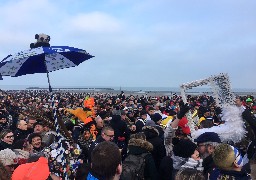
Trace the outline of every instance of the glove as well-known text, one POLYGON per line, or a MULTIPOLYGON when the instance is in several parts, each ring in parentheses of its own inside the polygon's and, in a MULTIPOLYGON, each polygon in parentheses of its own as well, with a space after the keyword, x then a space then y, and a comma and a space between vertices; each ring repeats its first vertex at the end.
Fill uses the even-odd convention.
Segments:
POLYGON ((190 107, 188 103, 184 104, 184 105, 180 107, 180 110, 178 114, 177 113, 177 117, 178 119, 182 119, 182 116, 183 118, 185 114, 189 111, 190 107))

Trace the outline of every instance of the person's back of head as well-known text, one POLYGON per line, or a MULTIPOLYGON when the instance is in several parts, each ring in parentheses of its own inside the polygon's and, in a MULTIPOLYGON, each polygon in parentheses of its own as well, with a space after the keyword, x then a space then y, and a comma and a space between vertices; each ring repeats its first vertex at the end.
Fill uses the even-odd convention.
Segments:
POLYGON ((240 156, 240 154, 237 149, 230 145, 226 144, 221 144, 216 147, 214 152, 213 153, 213 160, 216 166, 221 169, 229 171, 229 170, 233 170, 240 171, 243 164, 242 156, 240 156))
POLYGON ((199 171, 195 169, 189 168, 183 168, 185 169, 180 169, 175 176, 175 180, 205 180, 205 178, 202 171, 199 171))
POLYGON ((120 175, 122 171, 121 158, 121 154, 117 145, 111 142, 105 141, 101 143, 100 143, 96 146, 92 152, 91 157, 91 167, 92 173, 101 179, 102 178, 105 180, 111 180, 116 176, 120 176, 120 175))
POLYGON ((200 123, 200 128, 210 128, 214 126, 213 122, 209 120, 205 120, 200 123))
POLYGON ((135 139, 139 139, 146 140, 146 135, 142 132, 138 132, 140 133, 132 134, 130 137, 130 139, 135 138, 135 139))

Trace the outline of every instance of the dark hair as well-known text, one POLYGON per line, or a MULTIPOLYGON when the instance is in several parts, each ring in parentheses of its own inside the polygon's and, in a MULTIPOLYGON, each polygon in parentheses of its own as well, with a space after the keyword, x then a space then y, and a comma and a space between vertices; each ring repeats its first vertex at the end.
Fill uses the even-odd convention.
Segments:
POLYGON ((5 129, 1 131, 0 134, 0 139, 3 139, 7 134, 13 132, 9 129, 5 129))
POLYGON ((148 111, 152 110, 156 110, 152 107, 150 107, 149 106, 148 111))
POLYGON ((91 157, 91 165, 92 173, 96 174, 95 175, 105 179, 106 180, 113 178, 113 176, 115 176, 118 165, 121 164, 121 154, 117 145, 112 142, 104 141, 105 142, 100 143, 96 146, 92 152, 91 157))
POLYGON ((33 133, 28 136, 28 140, 30 144, 32 143, 32 139, 36 137, 40 137, 42 141, 42 136, 38 133, 33 133))
POLYGON ((138 132, 140 133, 133 134, 130 136, 130 140, 132 138, 138 139, 141 139, 146 140, 146 134, 145 136, 144 132, 138 132))

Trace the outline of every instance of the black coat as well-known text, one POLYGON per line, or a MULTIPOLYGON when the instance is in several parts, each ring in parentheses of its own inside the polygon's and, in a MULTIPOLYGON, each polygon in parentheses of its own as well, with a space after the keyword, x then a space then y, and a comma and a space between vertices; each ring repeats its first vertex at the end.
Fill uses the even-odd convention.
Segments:
POLYGON ((207 156, 205 159, 204 159, 202 164, 204 168, 203 172, 206 178, 207 176, 208 178, 208 173, 212 173, 211 172, 215 167, 214 161, 213 160, 212 155, 207 156))
POLYGON ((94 148, 100 143, 105 141, 106 140, 101 137, 103 136, 99 136, 94 142, 93 141, 89 148, 88 153, 88 161, 90 164, 91 160, 91 154, 94 148))
POLYGON ((128 155, 130 154, 135 155, 139 155, 144 153, 148 153, 150 154, 146 155, 145 157, 145 161, 144 176, 145 180, 159 180, 158 173, 155 165, 154 160, 151 154, 149 152, 153 149, 152 144, 146 141, 142 140, 138 140, 131 139, 129 142, 128 148, 129 150, 128 155))
POLYGON ((166 156, 162 159, 159 169, 159 175, 161 180, 171 180, 173 176, 172 173, 173 175, 172 171, 173 173, 173 161, 171 157, 170 156, 166 156))
POLYGON ((13 149, 13 146, 2 141, 0 141, 0 150, 3 150, 9 148, 9 149, 13 149))
POLYGON ((166 151, 163 140, 159 137, 159 133, 157 129, 155 127, 151 126, 146 126, 143 128, 143 132, 145 133, 147 141, 149 141, 153 146, 152 156, 153 156, 157 169, 159 169, 160 164, 162 160, 166 155, 166 151))
POLYGON ((125 139, 125 143, 128 144, 129 139, 130 135, 130 131, 125 122, 121 120, 121 116, 117 115, 113 115, 111 120, 110 121, 110 126, 114 129, 114 133, 115 137, 114 138, 114 142, 118 143, 118 138, 120 137, 124 137, 125 139))
POLYGON ((28 136, 28 131, 26 130, 22 130, 17 128, 14 132, 14 142, 15 142, 22 139, 26 139, 28 136))

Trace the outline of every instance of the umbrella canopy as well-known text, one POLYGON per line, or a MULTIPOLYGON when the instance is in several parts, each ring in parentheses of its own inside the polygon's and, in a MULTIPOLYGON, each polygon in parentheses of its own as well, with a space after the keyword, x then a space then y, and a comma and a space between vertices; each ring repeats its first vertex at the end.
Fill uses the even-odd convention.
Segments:
POLYGON ((10 55, 3 59, 0 63, 0 75, 5 76, 11 76, 15 77, 24 75, 29 74, 42 73, 46 73, 48 78, 49 90, 52 96, 52 105, 54 117, 54 123, 58 141, 57 144, 58 144, 57 149, 59 149, 61 153, 60 152, 60 157, 62 161, 63 170, 65 179, 67 179, 68 174, 67 173, 67 164, 68 154, 64 153, 65 151, 64 147, 62 142, 63 138, 60 133, 54 98, 54 95, 51 87, 48 73, 57 70, 76 66, 88 59, 95 57, 88 53, 84 50, 72 47, 64 46, 52 46, 50 47, 43 47, 33 48, 28 50, 22 51, 14 55, 10 55))
POLYGON ((3 76, 11 76, 15 77, 28 74, 41 73, 46 73, 61 69, 72 67, 76 66, 88 59, 95 57, 88 53, 84 50, 72 47, 64 46, 52 46, 50 47, 43 47, 35 48, 19 52, 13 55, 7 56, 0 64, 0 74, 3 76))

